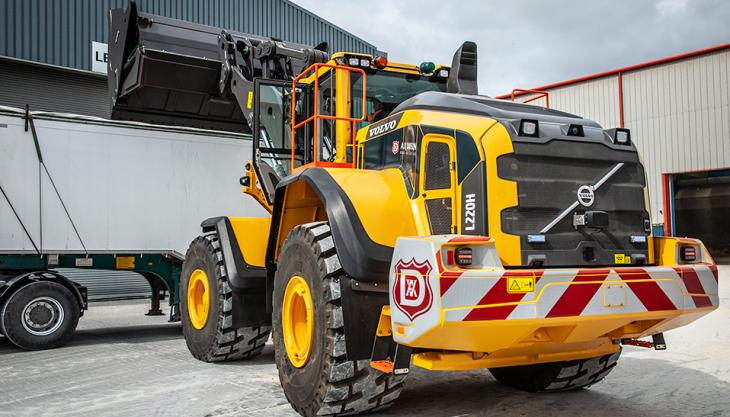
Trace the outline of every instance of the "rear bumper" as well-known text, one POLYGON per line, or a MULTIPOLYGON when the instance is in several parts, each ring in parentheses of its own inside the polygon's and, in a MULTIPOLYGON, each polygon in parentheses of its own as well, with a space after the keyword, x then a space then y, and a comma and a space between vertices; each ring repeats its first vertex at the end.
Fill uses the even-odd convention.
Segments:
POLYGON ((506 270, 501 267, 492 241, 488 238, 471 238, 448 236, 432 236, 423 238, 402 238, 397 242, 390 274, 390 299, 393 335, 395 342, 417 348, 490 353, 491 358, 538 355, 560 356, 568 352, 582 352, 586 355, 618 348, 609 346, 620 339, 646 336, 686 325, 717 308, 719 304, 717 268, 709 258, 706 263, 678 266, 655 266, 620 268, 524 270, 506 270), (481 248, 473 250, 475 261, 481 267, 470 269, 462 269, 446 266, 448 248, 465 244, 481 248))

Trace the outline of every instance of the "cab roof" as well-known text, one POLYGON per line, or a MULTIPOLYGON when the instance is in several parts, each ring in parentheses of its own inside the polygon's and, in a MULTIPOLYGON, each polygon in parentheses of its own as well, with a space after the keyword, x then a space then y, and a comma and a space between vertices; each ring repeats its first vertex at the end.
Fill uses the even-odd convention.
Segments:
POLYGON ((415 109, 441 111, 485 116, 497 119, 511 120, 522 119, 531 119, 545 122, 575 124, 576 122, 584 126, 602 128, 597 122, 568 113, 539 106, 514 102, 492 98, 487 96, 440 92, 424 92, 402 102, 390 114, 394 114, 402 111, 415 109))

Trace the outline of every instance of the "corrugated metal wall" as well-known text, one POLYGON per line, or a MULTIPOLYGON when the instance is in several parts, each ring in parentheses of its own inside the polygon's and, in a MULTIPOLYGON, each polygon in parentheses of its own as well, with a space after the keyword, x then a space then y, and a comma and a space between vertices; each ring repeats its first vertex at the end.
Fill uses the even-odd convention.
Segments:
MULTIPOLYGON (((128 0, 0 0, 0 55, 86 70, 91 70, 91 41, 107 43, 108 9, 113 8, 125 8, 128 0)), ((323 41, 329 42, 331 51, 346 51, 375 53, 376 47, 371 44, 294 4, 285 0, 140 0, 136 3, 142 11, 213 26, 267 36, 271 36, 294 42, 313 45, 323 41)))
POLYGON ((89 300, 93 301, 114 298, 143 297, 147 297, 151 296, 151 288, 147 280, 141 275, 133 272, 123 271, 97 270, 58 268, 57 271, 64 276, 81 285, 87 288, 89 300))
MULTIPOLYGON (((663 208, 661 174, 701 170, 717 169, 730 167, 730 49, 622 73, 625 128, 629 129, 643 159, 649 183, 653 221, 660 224, 663 220, 662 213, 663 208)), ((551 107, 596 120, 605 128, 618 127, 620 123, 617 75, 566 85, 548 90, 551 107)), ((544 100, 540 99, 532 103, 544 105, 544 100)), ((519 101, 523 101, 531 96, 522 96, 519 101)))
POLYGON ((91 75, 84 73, 76 73, 53 67, 41 67, 37 65, 0 58, 0 105, 22 108, 28 103, 31 110, 38 110, 82 114, 105 118, 109 117, 111 110, 110 100, 108 95, 106 78, 102 75, 91 75))

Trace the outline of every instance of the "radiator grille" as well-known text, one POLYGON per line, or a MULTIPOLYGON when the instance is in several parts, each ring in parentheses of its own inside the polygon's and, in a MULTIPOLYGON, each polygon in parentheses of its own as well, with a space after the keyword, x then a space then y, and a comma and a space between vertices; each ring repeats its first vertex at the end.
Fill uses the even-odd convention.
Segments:
POLYGON ((426 200, 425 204, 426 204, 427 213, 432 234, 436 235, 441 234, 448 234, 452 233, 452 203, 451 198, 440 198, 436 199, 426 200))
POLYGON ((447 189, 451 187, 451 176, 450 167, 451 163, 450 159, 449 144, 442 142, 428 142, 425 164, 425 177, 424 186, 425 190, 447 189))

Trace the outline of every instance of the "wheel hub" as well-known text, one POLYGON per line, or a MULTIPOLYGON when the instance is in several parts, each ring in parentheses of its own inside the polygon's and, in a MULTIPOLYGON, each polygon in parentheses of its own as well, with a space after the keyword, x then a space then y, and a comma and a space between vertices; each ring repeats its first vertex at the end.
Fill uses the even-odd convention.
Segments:
POLYGON ((187 295, 189 317, 192 325, 195 329, 200 330, 206 325, 208 318, 210 303, 210 291, 208 278, 206 273, 200 269, 196 269, 191 275, 188 286, 187 295))
POLYGON ((297 275, 290 278, 285 290, 282 309, 282 332, 288 358, 295 367, 300 368, 305 365, 311 353, 314 328, 314 316, 311 292, 305 279, 297 275))
POLYGON ((45 336, 54 333, 62 325, 65 315, 64 310, 59 301, 50 297, 39 297, 28 302, 22 310, 21 317, 21 323, 26 331, 36 336, 45 336))

